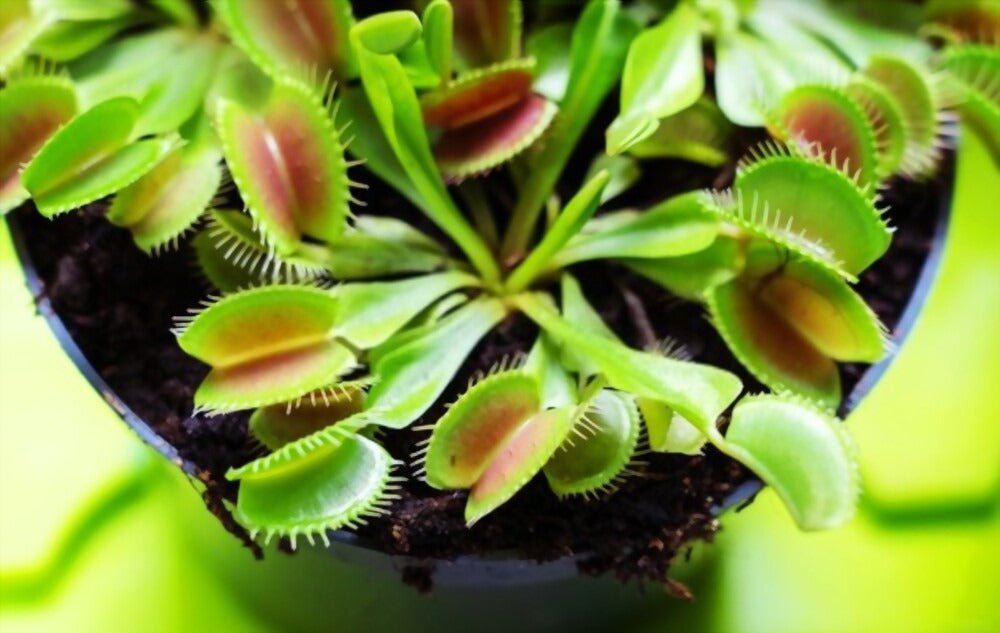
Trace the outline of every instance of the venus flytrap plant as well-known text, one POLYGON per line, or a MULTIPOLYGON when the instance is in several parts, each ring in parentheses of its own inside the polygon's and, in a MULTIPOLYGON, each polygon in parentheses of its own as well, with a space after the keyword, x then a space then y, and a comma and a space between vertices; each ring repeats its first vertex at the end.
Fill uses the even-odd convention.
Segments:
POLYGON ((128 97, 118 97, 96 105, 65 125, 42 146, 21 173, 21 182, 43 214, 51 217, 102 198, 133 183, 163 160, 179 144, 175 137, 136 140, 136 125, 140 114, 139 103, 128 97))
POLYGON ((29 161, 50 136, 75 115, 78 109, 78 101, 73 83, 66 76, 36 70, 8 80, 6 87, 0 94, 0 134, 4 139, 0 163, 0 214, 16 207, 29 197, 20 180, 20 166, 29 161))
POLYGON ((431 0, 421 11, 355 12, 348 0, 215 0, 206 19, 187 2, 17 0, 0 8, 0 133, 0 210, 30 199, 47 218, 95 202, 149 254, 189 244, 199 272, 220 293, 177 321, 177 344, 209 369, 192 402, 198 414, 248 413, 249 434, 263 455, 227 473, 240 487, 233 515, 253 535, 328 542, 328 533, 392 511, 398 461, 377 439, 431 431, 418 457, 433 488, 468 491, 464 517, 470 526, 497 510, 540 474, 557 496, 581 495, 596 503, 646 467, 635 459, 645 450, 693 455, 715 449, 743 463, 777 491, 804 530, 834 526, 850 518, 858 488, 853 446, 833 415, 843 396, 838 362, 879 362, 889 345, 887 333, 852 284, 889 250, 892 238, 877 192, 898 174, 918 180, 932 175, 949 131, 944 108, 959 94, 972 121, 996 131, 996 49, 965 34, 966 20, 955 13, 933 13, 958 36, 934 65, 947 79, 925 69, 925 43, 869 25, 814 0, 691 0, 635 6, 615 0, 588 0, 574 22, 547 23, 516 0, 431 0), (638 350, 619 321, 594 308, 592 270, 634 283, 634 272, 685 301, 701 304, 744 372, 723 371, 667 344, 638 350), (660 158, 679 158, 719 168, 738 150, 736 125, 764 126, 776 138, 750 150, 727 191, 649 192, 660 158), (440 411, 477 366, 476 347, 508 335, 517 320, 533 322, 539 333, 517 334, 518 360, 502 363, 440 411), (373 174, 413 206, 381 190, 364 206, 373 174), (741 398, 748 374, 775 391, 741 398), (581 174, 563 174, 584 138, 581 174), (606 117, 598 112, 609 100, 620 107, 606 117))

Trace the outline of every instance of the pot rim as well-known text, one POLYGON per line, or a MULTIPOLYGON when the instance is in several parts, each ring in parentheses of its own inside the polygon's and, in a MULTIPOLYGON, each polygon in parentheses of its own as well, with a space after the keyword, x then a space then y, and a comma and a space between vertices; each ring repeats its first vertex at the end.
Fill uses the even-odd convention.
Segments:
MULTIPOLYGON (((452 559, 431 559, 385 553, 375 544, 347 530, 336 530, 329 533, 333 555, 338 559, 363 566, 396 569, 405 566, 435 566, 435 584, 446 586, 503 586, 559 581, 577 575, 576 563, 587 553, 571 554, 555 560, 542 562, 519 558, 511 552, 498 551, 491 555, 465 555, 452 559)), ((28 239, 19 217, 29 203, 6 216, 6 223, 28 287, 34 298, 37 313, 44 318, 61 347, 87 381, 140 439, 167 459, 194 481, 198 481, 196 464, 182 457, 174 446, 162 437, 118 396, 88 360, 54 309, 28 250, 28 239)), ((891 336, 893 348, 883 360, 867 369, 840 407, 838 415, 845 417, 856 408, 881 379, 908 338, 927 300, 941 266, 949 229, 954 197, 954 174, 949 156, 943 175, 941 200, 927 256, 922 265, 914 289, 891 336)), ((717 516, 732 508, 742 509, 764 486, 757 478, 745 482, 712 508, 712 513, 717 516)))

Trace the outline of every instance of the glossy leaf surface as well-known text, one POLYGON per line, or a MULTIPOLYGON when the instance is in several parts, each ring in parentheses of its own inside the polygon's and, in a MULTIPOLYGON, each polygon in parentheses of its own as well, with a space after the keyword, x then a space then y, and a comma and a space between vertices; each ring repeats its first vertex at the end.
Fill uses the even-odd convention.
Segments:
POLYGON ((303 84, 293 81, 277 82, 263 109, 255 111, 231 101, 221 101, 217 113, 217 128, 230 171, 251 213, 257 221, 266 240, 281 254, 293 253, 304 235, 329 240, 338 238, 345 230, 349 198, 347 168, 342 145, 330 117, 318 96, 303 84))
POLYGON ((21 181, 44 216, 51 217, 104 197, 131 184, 154 167, 172 151, 177 143, 171 139, 153 139, 130 142, 139 113, 138 105, 134 100, 122 97, 106 101, 77 116, 48 140, 22 172, 21 181))
POLYGON ((291 73, 302 73, 314 70, 320 74, 331 72, 337 77, 345 78, 349 71, 349 47, 348 34, 353 22, 350 3, 346 0, 284 0, 277 2, 270 0, 221 0, 216 4, 219 15, 224 19, 235 42, 262 68, 273 76, 291 73))
POLYGON ((532 87, 534 61, 529 59, 513 61, 465 73, 443 88, 422 97, 421 104, 425 124, 432 127, 457 128, 485 119, 515 105, 528 95, 532 87))
POLYGON ((337 317, 337 301, 326 291, 309 287, 280 285, 257 288, 226 296, 195 316, 178 334, 178 342, 183 350, 213 368, 195 394, 195 404, 202 408, 217 411, 227 411, 264 406, 288 401, 331 384, 340 376, 354 367, 356 359, 345 347, 329 339, 337 317))
POLYGON ((681 195, 642 212, 626 211, 604 215, 590 222, 555 258, 560 267, 587 260, 621 258, 661 258, 676 257, 700 251, 712 244, 718 233, 717 219, 703 209, 699 193, 692 196, 681 195))
POLYGON ((435 425, 426 459, 426 478, 429 484, 439 489, 465 489, 475 485, 510 438, 529 418, 541 410, 539 386, 536 380, 525 372, 513 371, 490 375, 474 385, 455 402, 435 425))
POLYGON ((545 466, 544 472, 551 488, 560 496, 589 493, 604 489, 612 483, 628 465, 636 449, 641 425, 639 412, 633 399, 626 394, 609 390, 601 390, 589 404, 585 415, 587 429, 582 431, 583 438, 571 433, 545 466))
POLYGON ((493 459, 472 488, 465 509, 465 520, 468 525, 472 525, 504 503, 533 478, 558 449, 573 427, 572 407, 565 407, 536 413, 511 433, 493 459))
POLYGON ((647 432, 650 449, 656 452, 696 455, 701 454, 703 447, 708 440, 705 434, 669 407, 660 402, 639 397, 637 404, 641 413, 647 432))
POLYGON ((419 418, 441 395, 477 342, 506 315, 506 310, 499 301, 492 299, 480 299, 461 308, 440 321, 429 326, 403 344, 382 356, 372 369, 377 381, 369 393, 366 405, 377 418, 373 423, 391 428, 403 428, 419 418))
MULTIPOLYGON (((272 536, 288 536, 294 544, 297 537, 304 536, 311 542, 316 537, 328 543, 326 532, 346 526, 354 527, 367 516, 378 513, 391 489, 391 470, 395 463, 385 449, 369 439, 356 435, 344 433, 321 435, 313 440, 319 446, 302 455, 292 451, 284 452, 282 459, 272 460, 266 468, 230 473, 230 477, 239 479, 241 485, 234 517, 255 536, 262 532, 269 541, 272 536)), ((298 441, 308 442, 311 436, 298 441)))
POLYGON ((726 435, 727 452, 750 468, 778 493, 801 528, 805 530, 827 529, 841 525, 853 517, 859 490, 859 484, 854 446, 841 422, 832 416, 806 405, 776 396, 758 396, 744 399, 736 407, 726 435))
POLYGON ((538 295, 521 295, 516 300, 516 305, 562 345, 573 347, 575 352, 585 354, 614 388, 665 403, 673 408, 703 431, 714 426, 716 419, 736 398, 742 391, 742 385, 738 378, 728 372, 701 364, 672 360, 650 353, 633 350, 618 342, 588 335, 563 318, 538 295))
POLYGON ((626 60, 622 78, 620 113, 607 131, 607 149, 610 154, 620 153, 653 134, 659 125, 659 120, 682 111, 696 102, 704 90, 704 75, 701 50, 700 17, 696 9, 685 3, 681 3, 657 25, 644 31, 633 40, 626 60))
POLYGON ((707 249, 685 256, 660 259, 627 259, 623 261, 629 268, 681 297, 693 300, 701 300, 707 291, 716 286, 731 280, 741 272, 745 258, 744 247, 739 240, 720 235, 707 249))
POLYGON ((159 164, 141 178, 118 193, 108 211, 107 217, 113 224, 129 228, 138 247, 147 253, 176 243, 180 236, 192 226, 208 207, 221 183, 222 170, 219 164, 221 156, 217 151, 183 147, 174 150, 159 164))
POLYGON ((286 445, 324 429, 361 411, 363 407, 364 391, 359 388, 334 389, 322 389, 303 396, 300 402, 267 406, 256 410, 251 416, 249 422, 249 430, 253 437, 271 450, 277 450, 286 445))
POLYGON ((400 281, 345 284, 334 290, 340 314, 335 330, 336 334, 361 349, 370 349, 383 343, 432 303, 444 295, 464 287, 474 286, 479 282, 476 278, 461 272, 444 272, 400 281))
POLYGON ((21 185, 20 176, 21 166, 29 161, 50 136, 77 113, 77 99, 71 82, 60 76, 35 76, 12 81, 0 91, 0 136, 5 140, 0 146, 0 214, 13 209, 26 199, 29 194, 21 185))
POLYGON ((862 188, 839 170, 820 161, 804 159, 798 156, 777 154, 754 162, 743 164, 736 178, 734 188, 742 205, 737 214, 752 228, 756 228, 786 244, 812 254, 853 275, 862 272, 887 251, 891 240, 891 234, 875 205, 875 197, 870 187, 862 188))
POLYGON ((665 158, 676 157, 714 167, 722 165, 729 158, 729 149, 733 128, 714 101, 703 97, 692 106, 674 115, 661 120, 658 128, 652 135, 631 147, 628 153, 639 158, 665 158))
POLYGON ((785 140, 795 142, 820 155, 830 164, 841 169, 863 186, 876 183, 877 154, 874 128, 859 105, 837 88, 819 85, 807 85, 798 87, 784 96, 776 114, 780 136, 785 140))

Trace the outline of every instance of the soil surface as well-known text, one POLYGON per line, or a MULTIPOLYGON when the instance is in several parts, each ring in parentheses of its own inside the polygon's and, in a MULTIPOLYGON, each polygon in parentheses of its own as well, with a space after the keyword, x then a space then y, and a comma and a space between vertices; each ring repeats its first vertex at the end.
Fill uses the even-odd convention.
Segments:
MULTIPOLYGON (((208 369, 180 351, 171 332, 172 318, 195 306, 210 291, 196 271, 188 247, 151 259, 135 248, 128 233, 102 220, 102 203, 48 221, 29 208, 18 209, 13 220, 21 226, 48 298, 87 357, 120 398, 195 465, 207 487, 205 499, 210 509, 236 534, 246 537, 228 515, 222 500, 235 500, 237 486, 223 478, 227 469, 251 461, 257 449, 247 438, 247 413, 193 418, 191 396, 208 369)), ((745 469, 710 448, 703 456, 647 454, 644 476, 629 478, 617 493, 597 501, 557 500, 540 477, 470 530, 462 519, 466 493, 436 491, 414 479, 404 486, 389 518, 374 520, 359 533, 382 551, 430 559, 503 551, 541 562, 576 554, 581 572, 676 585, 666 580, 671 560, 693 540, 710 540, 719 528, 712 509, 751 477, 745 469)), ((578 273, 588 297, 617 332, 636 347, 650 339, 669 336, 683 344, 696 360, 723 367, 741 375, 750 391, 763 390, 735 361, 698 306, 683 301, 617 267, 597 263, 578 273)), ((930 244, 938 212, 947 202, 952 170, 948 162, 935 182, 916 184, 894 180, 884 194, 897 232, 889 254, 864 274, 857 289, 889 327, 894 328, 915 285, 930 244)), ((732 166, 720 171, 696 168, 674 160, 647 164, 645 180, 630 198, 619 200, 615 206, 641 203, 691 188, 728 185, 732 166)), ((510 318, 479 345, 442 403, 453 399, 470 374, 511 353, 527 351, 536 329, 523 318, 510 318)), ((405 430, 384 435, 384 444, 395 457, 406 460, 426 433, 405 430)), ((395 193, 376 185, 367 195, 368 210, 407 208, 395 193)), ((424 590, 431 585, 426 565, 403 569, 405 580, 424 590)), ((843 366, 845 395, 858 382, 865 366, 843 366)), ((501 199, 505 185, 498 174, 487 179, 501 199)), ((413 211, 402 214, 429 232, 434 232, 413 211)), ((567 174, 583 174, 585 165, 570 165, 567 174)), ((570 192, 578 183, 561 184, 570 192)), ((426 416, 433 421, 440 407, 426 416)))

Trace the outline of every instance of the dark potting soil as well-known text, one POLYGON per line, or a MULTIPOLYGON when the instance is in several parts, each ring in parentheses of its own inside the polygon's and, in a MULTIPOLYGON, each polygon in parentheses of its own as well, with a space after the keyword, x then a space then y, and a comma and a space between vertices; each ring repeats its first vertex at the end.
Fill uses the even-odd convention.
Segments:
MULTIPOLYGON (((255 458, 257 449, 247 437, 247 413, 193 418, 191 397, 208 368, 181 352, 171 332, 172 318, 197 305, 209 291, 195 269, 189 248, 150 258, 135 248, 128 233, 102 220, 102 203, 48 221, 27 207, 15 213, 48 299, 90 362, 124 401, 197 468, 209 509, 259 554, 226 510, 223 500, 236 500, 237 485, 224 479, 226 470, 255 458)), ((386 552, 433 560, 508 551, 516 556, 541 561, 577 554, 581 572, 665 583, 671 560, 693 540, 709 540, 720 527, 711 510, 751 476, 744 468, 710 448, 702 456, 648 454, 642 477, 629 477, 618 492, 599 500, 558 500, 539 477, 471 530, 462 521, 466 492, 439 492, 412 478, 402 489, 389 517, 373 520, 359 531, 363 538, 386 552)), ((605 263, 580 267, 578 276, 589 299, 621 336, 638 348, 667 335, 683 345, 694 358, 738 373, 752 392, 764 390, 735 361, 698 306, 680 300, 623 269, 605 263)), ((939 210, 946 205, 952 168, 949 160, 936 180, 922 185, 895 180, 883 195, 898 230, 888 255, 865 273, 857 288, 889 328, 894 328, 913 290, 929 248, 939 210)), ((453 400, 473 372, 491 367, 499 358, 527 350, 537 330, 523 318, 511 317, 479 344, 442 403, 453 400)), ((646 166, 646 181, 635 188, 641 198, 620 200, 616 206, 644 202, 641 196, 655 190, 658 197, 697 187, 726 185, 732 167, 718 171, 698 168, 676 161, 659 161, 646 166)), ((406 460, 426 433, 406 430, 385 433, 383 443, 396 458, 406 460)), ((405 203, 385 187, 376 185, 367 195, 368 211, 406 209, 405 203)), ((404 579, 421 588, 429 588, 428 566, 404 569, 404 579)), ((842 368, 845 395, 855 385, 866 367, 851 364, 842 368)), ((432 233, 432 228, 411 210, 395 212, 432 233)), ((488 183, 502 192, 501 174, 488 183)), ((433 421, 442 411, 440 406, 425 417, 433 421)), ((570 168, 567 173, 584 173, 584 165, 570 168)))

